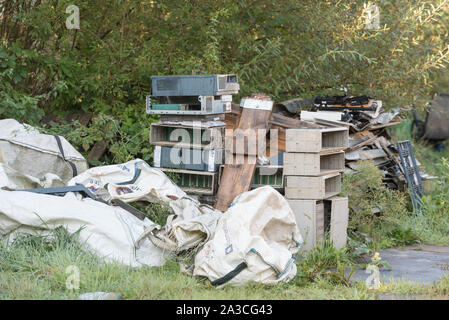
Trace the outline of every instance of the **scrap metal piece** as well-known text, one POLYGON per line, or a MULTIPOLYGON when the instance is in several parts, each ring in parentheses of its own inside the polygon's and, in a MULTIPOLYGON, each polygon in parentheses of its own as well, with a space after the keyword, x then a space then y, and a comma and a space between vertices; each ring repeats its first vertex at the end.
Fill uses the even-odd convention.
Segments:
POLYGON ((358 96, 354 97, 344 95, 346 96, 335 96, 315 97, 314 104, 318 110, 342 110, 346 109, 348 110, 371 111, 376 111, 377 107, 377 104, 374 104, 374 99, 366 95, 362 96, 358 96))
POLYGON ((64 196, 66 193, 71 192, 79 193, 85 197, 88 197, 94 200, 98 200, 98 198, 88 189, 83 185, 81 184, 77 184, 74 186, 55 187, 49 188, 42 188, 30 189, 16 190, 19 191, 23 191, 36 193, 43 194, 59 196, 64 196))
POLYGON ((58 196, 64 196, 66 193, 71 192, 80 193, 83 197, 87 197, 92 199, 103 203, 109 205, 114 205, 118 206, 132 214, 140 220, 144 220, 145 216, 142 212, 119 199, 113 199, 109 202, 105 201, 101 198, 97 197, 88 189, 84 185, 80 184, 76 184, 75 186, 70 186, 47 188, 40 188, 32 189, 16 190, 19 191, 23 191, 37 193, 58 196))
POLYGON ((139 219, 143 221, 144 219, 145 221, 145 217, 144 213, 121 200, 119 199, 113 199, 109 202, 113 205, 114 205, 118 206, 132 214, 139 219))
POLYGON ((273 108, 273 113, 277 113, 285 110, 286 111, 290 113, 297 113, 302 110, 308 108, 312 108, 313 106, 314 98, 310 99, 297 98, 285 101, 275 104, 273 108))
POLYGON ((411 144, 409 140, 406 141, 398 142, 397 145, 398 152, 400 156, 401 162, 401 168, 403 172, 408 186, 410 191, 412 202, 415 209, 418 209, 422 204, 421 198, 425 195, 420 174, 413 151, 411 144))

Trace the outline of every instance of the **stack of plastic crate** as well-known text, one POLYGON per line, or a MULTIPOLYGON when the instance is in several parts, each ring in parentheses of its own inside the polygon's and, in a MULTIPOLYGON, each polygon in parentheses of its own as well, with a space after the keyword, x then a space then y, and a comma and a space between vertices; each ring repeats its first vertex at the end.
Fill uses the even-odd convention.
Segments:
POLYGON ((345 167, 344 149, 348 148, 348 129, 341 127, 323 127, 319 128, 289 129, 286 132, 286 150, 284 154, 284 166, 283 170, 285 181, 285 196, 294 212, 302 235, 305 240, 305 249, 312 249, 323 239, 326 231, 330 230, 330 238, 333 242, 335 247, 344 247, 346 243, 346 234, 348 215, 348 198, 334 197, 341 192, 341 175, 345 167))
POLYGON ((150 143, 155 146, 153 166, 162 170, 187 193, 206 197, 215 195, 218 183, 218 171, 220 166, 224 161, 224 138, 225 132, 224 113, 231 111, 232 95, 238 93, 239 87, 237 76, 233 74, 226 74, 222 75, 195 75, 173 76, 152 76, 152 95, 147 97, 146 105, 147 113, 161 115, 160 122, 151 124, 150 137, 150 143))

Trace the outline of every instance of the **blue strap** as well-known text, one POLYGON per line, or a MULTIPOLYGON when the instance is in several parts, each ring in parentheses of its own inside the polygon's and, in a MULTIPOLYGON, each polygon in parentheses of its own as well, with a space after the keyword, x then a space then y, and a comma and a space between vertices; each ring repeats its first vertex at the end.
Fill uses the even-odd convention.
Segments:
POLYGON ((242 262, 235 268, 231 271, 222 277, 211 282, 212 286, 213 284, 214 286, 223 284, 231 280, 232 279, 245 269, 247 268, 247 264, 246 262, 242 262))
POLYGON ((212 285, 221 285, 229 281, 239 274, 241 272, 248 267, 247 263, 246 262, 246 257, 249 253, 253 253, 257 255, 262 261, 273 269, 276 274, 276 278, 278 279, 282 277, 290 268, 292 264, 296 261, 293 255, 284 270, 280 271, 273 265, 268 262, 262 257, 258 251, 253 248, 251 248, 246 255, 244 261, 231 271, 222 277, 211 282, 212 285))
POLYGON ((61 141, 59 136, 55 135, 54 136, 57 142, 58 147, 61 153, 63 160, 67 162, 71 167, 73 173, 73 177, 77 176, 78 175, 76 166, 75 165, 75 164, 65 158, 65 156, 61 141))

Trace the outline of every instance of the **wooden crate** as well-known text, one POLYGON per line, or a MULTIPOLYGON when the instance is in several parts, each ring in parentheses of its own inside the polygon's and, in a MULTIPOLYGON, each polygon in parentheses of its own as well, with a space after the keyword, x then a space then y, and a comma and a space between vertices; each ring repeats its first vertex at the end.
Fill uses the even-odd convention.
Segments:
POLYGON ((175 146, 179 148, 210 149, 220 149, 224 148, 224 136, 225 126, 209 127, 194 127, 193 125, 189 125, 158 122, 160 123, 152 123, 150 129, 150 144, 160 146, 166 146, 170 147, 175 146), (183 142, 181 136, 177 133, 183 133, 187 135, 183 142), (183 129, 187 131, 174 131, 177 129, 183 129))
POLYGON ((342 172, 345 168, 345 162, 344 151, 339 151, 341 152, 327 154, 313 153, 294 153, 284 152, 284 175, 289 176, 305 175, 306 176, 319 176, 342 172))
POLYGON ((170 179, 175 183, 184 191, 189 194, 202 195, 215 195, 218 185, 218 173, 202 171, 187 170, 177 169, 163 168, 159 168, 160 170, 165 172, 170 179))
POLYGON ((330 175, 314 177, 308 176, 286 176, 285 187, 285 195, 287 199, 316 199, 320 200, 329 198, 341 192, 341 174, 332 174, 330 175))
POLYGON ((310 250, 316 247, 318 243, 324 239, 324 206, 323 201, 313 200, 287 200, 295 216, 298 228, 304 241, 301 251, 304 250, 310 250))
POLYGON ((330 221, 329 233, 330 239, 333 243, 334 247, 339 249, 345 247, 347 243, 347 231, 349 214, 348 199, 347 197, 333 197, 324 201, 325 216, 330 216, 330 219, 325 219, 330 221))
POLYGON ((326 153, 344 150, 344 149, 348 148, 348 129, 343 127, 334 127, 332 128, 324 127, 322 128, 312 128, 290 129, 286 129, 286 152, 295 152, 318 153, 326 153))

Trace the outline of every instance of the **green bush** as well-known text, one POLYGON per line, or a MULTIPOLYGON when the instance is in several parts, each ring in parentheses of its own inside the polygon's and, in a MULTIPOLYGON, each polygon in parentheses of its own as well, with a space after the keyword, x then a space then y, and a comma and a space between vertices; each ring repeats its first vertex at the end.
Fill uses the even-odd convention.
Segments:
POLYGON ((379 229, 388 229, 398 223, 399 223, 402 217, 408 215, 407 206, 409 199, 407 195, 401 192, 390 189, 383 184, 381 171, 375 165, 370 162, 361 162, 360 168, 356 172, 343 175, 342 189, 342 193, 349 197, 350 216, 348 229, 372 235, 379 229))

